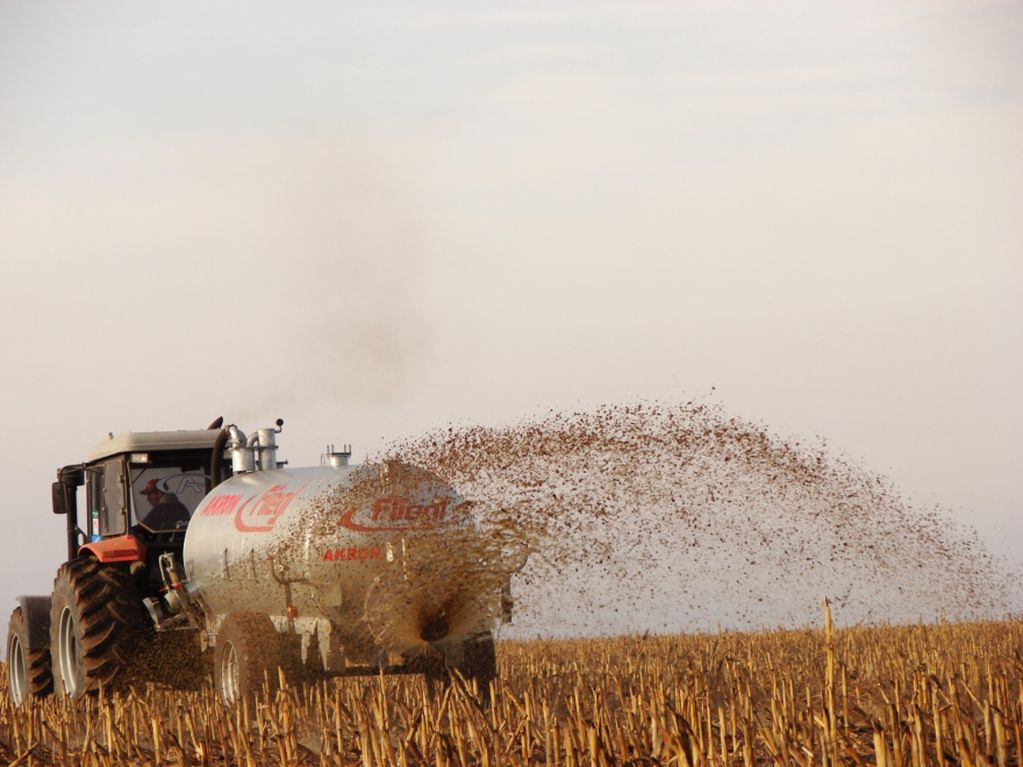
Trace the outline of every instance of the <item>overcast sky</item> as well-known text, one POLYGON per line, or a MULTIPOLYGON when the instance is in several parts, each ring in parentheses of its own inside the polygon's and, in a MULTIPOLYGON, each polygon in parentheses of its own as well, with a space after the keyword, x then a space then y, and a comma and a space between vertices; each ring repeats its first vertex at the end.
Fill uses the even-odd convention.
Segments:
POLYGON ((282 455, 297 465, 315 463, 325 442, 354 442, 357 459, 395 439, 452 422, 500 424, 548 410, 633 400, 705 397, 780 434, 826 438, 831 448, 892 479, 919 506, 941 505, 978 530, 996 553, 1021 559, 1023 496, 1023 5, 1017 2, 489 3, 60 2, 0 0, 0 284, 5 532, 0 567, 0 605, 21 593, 46 593, 63 555, 62 520, 50 514, 49 486, 56 466, 79 461, 109 431, 201 427, 221 413, 247 430, 283 416, 282 455))

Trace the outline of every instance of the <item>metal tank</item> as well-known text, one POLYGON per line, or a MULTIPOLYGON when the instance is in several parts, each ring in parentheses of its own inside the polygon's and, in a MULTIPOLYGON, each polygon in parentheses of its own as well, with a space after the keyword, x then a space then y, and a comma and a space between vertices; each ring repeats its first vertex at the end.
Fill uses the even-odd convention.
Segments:
POLYGON ((303 662, 340 674, 353 665, 391 666, 433 654, 457 663, 465 641, 490 629, 501 613, 510 575, 500 552, 474 529, 468 506, 451 486, 430 472, 399 462, 348 466, 345 454, 329 453, 325 466, 306 468, 277 468, 273 430, 261 430, 254 439, 235 433, 232 452, 235 475, 218 485, 197 506, 186 533, 183 552, 185 600, 202 610, 208 642, 212 645, 225 616, 250 610, 270 616, 278 632, 297 637, 303 662))

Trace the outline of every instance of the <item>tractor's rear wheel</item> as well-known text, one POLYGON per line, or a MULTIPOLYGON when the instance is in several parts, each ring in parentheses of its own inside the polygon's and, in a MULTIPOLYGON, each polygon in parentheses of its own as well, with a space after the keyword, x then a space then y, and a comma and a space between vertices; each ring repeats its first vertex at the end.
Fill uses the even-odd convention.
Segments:
POLYGON ((133 580, 127 569, 120 565, 103 565, 90 557, 80 557, 61 566, 55 579, 51 607, 51 652, 55 687, 58 693, 74 698, 97 691, 102 687, 109 689, 123 689, 139 675, 138 663, 151 641, 152 630, 133 580))
POLYGON ((31 649, 29 642, 28 626, 21 607, 17 607, 12 613, 10 619, 7 646, 7 669, 9 694, 14 704, 19 705, 31 697, 38 698, 50 695, 53 690, 53 681, 49 648, 31 649))
POLYGON ((214 656, 214 683, 224 702, 231 705, 240 703, 245 700, 254 700, 266 682, 266 695, 271 698, 280 685, 278 669, 287 666, 280 637, 269 617, 261 613, 244 611, 228 614, 218 631, 214 656))

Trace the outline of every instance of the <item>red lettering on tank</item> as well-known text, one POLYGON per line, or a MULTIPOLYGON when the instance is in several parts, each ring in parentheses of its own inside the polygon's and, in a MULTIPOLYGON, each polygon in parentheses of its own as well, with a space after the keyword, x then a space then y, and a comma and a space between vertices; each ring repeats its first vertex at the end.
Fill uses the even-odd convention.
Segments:
POLYGON ((428 504, 415 504, 401 497, 391 496, 376 499, 369 514, 369 519, 361 523, 355 520, 358 511, 354 506, 341 514, 340 526, 359 532, 398 531, 434 527, 445 521, 451 498, 447 497, 439 498, 428 504))
POLYGON ((383 549, 379 547, 361 547, 352 546, 344 548, 327 549, 324 553, 323 561, 363 561, 383 558, 383 549))
POLYGON ((241 495, 224 495, 212 498, 202 511, 200 516, 228 516, 233 512, 241 499, 241 495))
POLYGON ((289 493, 285 492, 286 486, 282 484, 272 486, 258 496, 253 496, 246 500, 237 510, 235 517, 235 528, 242 532, 268 532, 272 530, 276 522, 284 513, 302 488, 289 493), (257 501, 249 511, 245 511, 253 500, 257 501))

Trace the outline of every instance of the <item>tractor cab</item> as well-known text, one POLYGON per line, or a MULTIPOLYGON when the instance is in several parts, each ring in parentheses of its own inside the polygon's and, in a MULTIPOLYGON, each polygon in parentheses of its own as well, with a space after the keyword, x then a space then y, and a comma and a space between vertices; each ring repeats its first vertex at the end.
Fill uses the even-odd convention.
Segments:
POLYGON ((92 450, 85 463, 61 468, 54 486, 54 512, 68 514, 68 559, 88 553, 102 562, 143 562, 151 569, 160 554, 170 551, 180 553, 191 516, 204 496, 231 472, 222 462, 224 431, 218 430, 131 432, 109 437, 92 450), (84 515, 77 508, 78 488, 84 485, 84 515))

